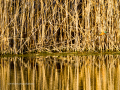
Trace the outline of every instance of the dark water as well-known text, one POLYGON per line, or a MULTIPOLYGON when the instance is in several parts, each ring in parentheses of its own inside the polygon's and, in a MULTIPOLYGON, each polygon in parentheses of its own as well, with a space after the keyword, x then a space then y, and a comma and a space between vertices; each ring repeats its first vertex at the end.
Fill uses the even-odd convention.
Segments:
POLYGON ((120 90, 120 55, 102 55, 94 56, 96 55, 86 56, 81 56, 67 55, 65 56, 46 56, 26 57, 8 57, 0 58, 0 90, 120 90))

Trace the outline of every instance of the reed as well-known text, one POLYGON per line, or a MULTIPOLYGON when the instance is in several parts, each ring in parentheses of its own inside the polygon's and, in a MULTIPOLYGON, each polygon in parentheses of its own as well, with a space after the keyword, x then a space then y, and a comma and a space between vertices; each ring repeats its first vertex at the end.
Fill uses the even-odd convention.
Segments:
POLYGON ((39 51, 37 52, 49 51, 47 52, 55 51, 59 52, 74 51, 80 51, 78 52, 87 51, 102 51, 100 52, 107 51, 119 51, 120 49, 120 15, 119 0, 44 0, 11 0, 1 0, 0 3, 0 53, 3 54, 8 54, 6 53, 15 54, 22 54, 28 52, 32 52, 39 51), (100 33, 105 31, 109 32, 105 35, 99 36, 100 33))

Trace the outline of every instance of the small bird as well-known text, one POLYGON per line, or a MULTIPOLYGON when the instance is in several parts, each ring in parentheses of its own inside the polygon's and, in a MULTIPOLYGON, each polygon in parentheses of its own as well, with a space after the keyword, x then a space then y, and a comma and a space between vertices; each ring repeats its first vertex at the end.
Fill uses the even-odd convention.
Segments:
POLYGON ((101 31, 100 36, 107 34, 106 33, 108 32, 106 31, 102 32, 101 31))

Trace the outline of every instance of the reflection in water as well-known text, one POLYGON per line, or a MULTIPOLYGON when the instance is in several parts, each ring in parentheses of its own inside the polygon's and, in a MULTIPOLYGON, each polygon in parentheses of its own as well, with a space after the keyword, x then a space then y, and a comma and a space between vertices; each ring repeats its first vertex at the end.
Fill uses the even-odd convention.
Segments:
POLYGON ((41 56, 33 58, 34 57, 8 57, 0 58, 0 90, 119 90, 120 86, 120 65, 119 61, 120 56, 118 55, 113 55, 87 56, 78 56, 69 55, 65 56, 41 56))

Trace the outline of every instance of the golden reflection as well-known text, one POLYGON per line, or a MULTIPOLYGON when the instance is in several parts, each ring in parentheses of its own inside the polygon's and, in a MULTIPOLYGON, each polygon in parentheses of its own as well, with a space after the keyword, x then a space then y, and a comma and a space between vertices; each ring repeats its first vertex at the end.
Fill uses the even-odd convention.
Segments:
POLYGON ((118 90, 120 87, 120 65, 119 61, 120 55, 101 55, 97 56, 93 55, 89 56, 78 56, 69 55, 65 56, 48 56, 30 57, 8 57, 0 58, 0 78, 1 76, 0 83, 0 90, 10 90, 8 89, 15 90, 118 90))

